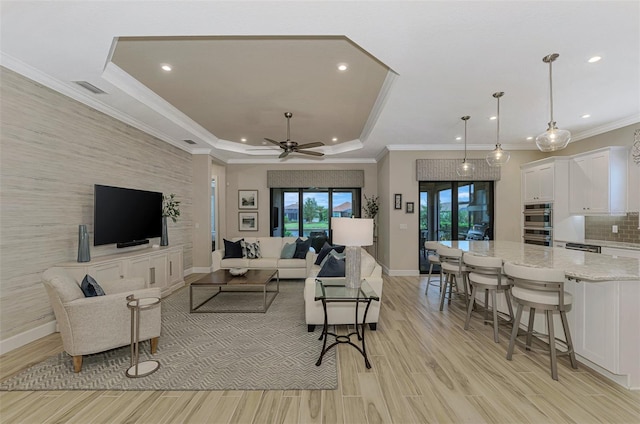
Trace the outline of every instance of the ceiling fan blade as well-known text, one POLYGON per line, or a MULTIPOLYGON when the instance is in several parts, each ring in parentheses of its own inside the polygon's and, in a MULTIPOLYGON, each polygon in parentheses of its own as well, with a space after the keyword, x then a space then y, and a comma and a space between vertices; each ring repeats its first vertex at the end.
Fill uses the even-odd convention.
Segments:
POLYGON ((267 138, 265 138, 265 140, 270 142, 276 145, 280 146, 281 144, 280 142, 267 138))
POLYGON ((279 158, 285 158, 287 155, 288 157, 289 151, 286 150, 282 152, 279 156, 279 158))
POLYGON ((324 154, 324 153, 312 151, 301 150, 297 150, 298 154, 299 153, 316 156, 323 156, 324 154))
POLYGON ((320 142, 314 142, 310 143, 299 145, 296 147, 299 149, 313 148, 316 147, 324 146, 324 143, 320 142))

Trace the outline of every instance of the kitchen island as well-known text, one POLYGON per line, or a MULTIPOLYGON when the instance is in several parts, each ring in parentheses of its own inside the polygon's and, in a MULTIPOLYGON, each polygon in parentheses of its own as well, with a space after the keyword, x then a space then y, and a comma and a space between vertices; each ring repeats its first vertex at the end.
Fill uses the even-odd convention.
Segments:
MULTIPOLYGON (((440 241, 443 245, 482 255, 499 257, 508 262, 563 270, 566 276, 565 290, 573 295, 573 307, 567 315, 576 354, 579 361, 628 389, 640 390, 640 260, 572 250, 505 241, 440 241)), ((543 315, 536 315, 536 331, 546 334, 543 315)), ((498 309, 504 312, 506 306, 498 302, 498 309)), ((526 323, 526 313, 522 320, 526 323)))

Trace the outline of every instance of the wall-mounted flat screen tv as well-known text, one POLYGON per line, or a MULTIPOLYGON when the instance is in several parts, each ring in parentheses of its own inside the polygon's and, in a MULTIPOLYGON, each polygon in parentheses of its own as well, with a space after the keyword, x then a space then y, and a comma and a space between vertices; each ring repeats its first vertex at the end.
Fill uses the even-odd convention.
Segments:
POLYGON ((162 230, 162 207, 163 193, 102 185, 95 185, 94 190, 94 246, 117 243, 119 247, 124 247, 147 243, 149 238, 160 237, 162 230))

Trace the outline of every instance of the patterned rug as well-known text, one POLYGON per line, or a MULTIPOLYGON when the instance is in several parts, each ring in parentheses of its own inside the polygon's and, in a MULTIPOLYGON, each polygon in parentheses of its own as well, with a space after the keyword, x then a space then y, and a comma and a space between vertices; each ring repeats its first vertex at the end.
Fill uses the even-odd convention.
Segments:
MULTIPOLYGON (((189 314, 189 288, 181 289, 162 301, 162 331, 157 353, 149 355, 149 342, 141 343, 140 360, 153 359, 160 362, 160 369, 147 377, 132 379, 126 377, 125 372, 130 365, 130 346, 84 357, 82 372, 73 373, 71 358, 64 352, 32 367, 0 384, 0 390, 299 390, 337 389, 337 372, 335 348, 325 355, 321 366, 315 366, 322 346, 318 330, 308 334, 304 316, 303 282, 281 282, 279 293, 266 313, 209 313, 189 314)), ((216 301, 243 304, 261 302, 262 293, 230 293, 217 296, 216 301)))

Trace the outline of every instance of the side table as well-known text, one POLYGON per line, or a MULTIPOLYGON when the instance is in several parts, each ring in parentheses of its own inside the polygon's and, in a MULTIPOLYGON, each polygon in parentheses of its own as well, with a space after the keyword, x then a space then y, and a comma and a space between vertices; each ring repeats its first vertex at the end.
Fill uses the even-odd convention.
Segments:
POLYGON ((136 299, 133 294, 126 297, 127 302, 127 306, 131 311, 131 365, 124 374, 130 378, 137 378, 149 375, 156 371, 160 367, 160 363, 155 360, 150 360, 139 362, 140 315, 140 311, 154 307, 160 303, 160 298, 153 297, 136 299))
POLYGON ((370 369, 371 366, 366 353, 365 338, 366 318, 369 307, 372 301, 379 301, 379 297, 364 279, 360 288, 349 288, 345 287, 345 279, 316 279, 316 291, 314 299, 322 302, 324 314, 324 320, 323 329, 320 339, 324 339, 322 351, 316 365, 317 366, 321 365, 322 359, 326 352, 338 344, 345 343, 351 345, 361 353, 364 358, 366 368, 370 369), (327 303, 332 303, 335 302, 350 302, 354 303, 355 316, 354 321, 356 330, 346 335, 340 335, 328 331, 328 318, 327 303), (366 304, 361 324, 358 323, 359 304, 366 304), (355 335, 361 343, 361 347, 351 341, 351 336, 355 335), (336 340, 327 347, 327 338, 330 334, 336 340))

